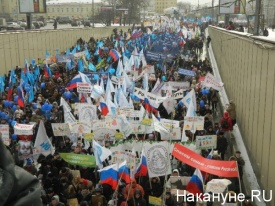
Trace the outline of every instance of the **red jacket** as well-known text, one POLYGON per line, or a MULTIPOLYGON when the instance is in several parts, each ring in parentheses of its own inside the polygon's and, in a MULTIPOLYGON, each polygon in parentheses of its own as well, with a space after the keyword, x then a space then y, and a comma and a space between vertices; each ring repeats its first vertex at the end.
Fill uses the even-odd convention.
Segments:
POLYGON ((220 121, 221 129, 223 132, 230 131, 234 130, 233 129, 232 119, 229 117, 229 113, 228 112, 224 112, 224 116, 222 117, 220 121), (228 127, 226 128, 222 128, 222 125, 225 120, 227 121, 228 127))

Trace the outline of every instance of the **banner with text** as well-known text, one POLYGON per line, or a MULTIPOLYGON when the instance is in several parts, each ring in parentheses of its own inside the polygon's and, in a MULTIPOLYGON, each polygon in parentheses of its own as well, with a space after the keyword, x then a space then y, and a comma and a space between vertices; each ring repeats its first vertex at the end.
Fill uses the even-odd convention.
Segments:
POLYGON ((238 171, 237 162, 235 161, 227 161, 213 160, 205 158, 189 149, 186 147, 177 143, 174 146, 172 153, 173 156, 184 163, 196 168, 200 169, 200 170, 208 173, 211 174, 223 177, 238 177, 238 171))
POLYGON ((33 133, 33 129, 34 125, 20 124, 16 123, 14 127, 14 134, 19 135, 32 135, 33 133))
POLYGON ((9 125, 7 125, 1 124, 0 127, 0 134, 2 138, 3 142, 6 146, 9 146, 10 145, 9 130, 9 125))
POLYGON ((65 161, 71 165, 76 165, 84 167, 95 168, 96 166, 96 164, 95 157, 90 155, 86 155, 70 153, 60 153, 61 158, 65 161))
POLYGON ((204 136, 197 136, 196 139, 196 148, 199 149, 209 149, 216 148, 217 146, 217 135, 206 135, 204 136))

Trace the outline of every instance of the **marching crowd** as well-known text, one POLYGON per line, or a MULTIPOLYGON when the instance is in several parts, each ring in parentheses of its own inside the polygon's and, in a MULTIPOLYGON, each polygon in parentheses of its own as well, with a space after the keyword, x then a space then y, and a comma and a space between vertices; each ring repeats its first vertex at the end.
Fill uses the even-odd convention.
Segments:
MULTIPOLYGON (((5 168, 14 160, 14 164, 34 176, 39 180, 41 191, 40 197, 43 205, 56 206, 68 205, 97 206, 117 205, 122 206, 147 206, 149 202, 149 196, 159 197, 165 196, 165 206, 188 205, 196 205, 196 202, 177 202, 171 191, 171 184, 163 176, 151 178, 147 176, 143 177, 132 178, 130 184, 119 182, 118 190, 114 191, 108 184, 101 184, 97 168, 92 168, 70 165, 61 158, 59 153, 68 153, 94 155, 92 145, 86 150, 82 142, 74 142, 68 137, 58 137, 54 136, 51 124, 55 123, 64 122, 64 108, 60 104, 60 100, 67 91, 66 86, 78 73, 77 61, 69 70, 66 64, 57 62, 49 66, 50 71, 45 72, 45 68, 32 62, 27 68, 21 68, 19 66, 5 75, 4 90, 1 94, 1 125, 9 124, 10 144, 6 147, 11 153, 2 151, 4 146, 0 143, 0 148, 3 153, 0 159, 0 172, 9 170, 5 168), (37 160, 38 165, 30 158, 24 159, 20 158, 21 149, 18 141, 27 139, 34 144, 40 119, 44 123, 48 137, 50 137, 55 150, 55 154, 46 156, 41 155, 37 160), (30 95, 25 87, 24 108, 18 104, 19 93, 16 88, 22 84, 21 75, 24 69, 33 74, 38 73, 38 81, 32 102, 27 101, 30 95), (35 122, 34 134, 30 136, 15 136, 13 126, 14 122, 22 124, 29 124, 35 122), (49 114, 45 114, 42 108, 45 103, 53 105, 49 114), (11 97, 9 93, 11 75, 15 80, 11 97), (81 176, 73 175, 72 170, 79 170, 81 176), (7 158, 11 162, 6 162, 3 157, 7 158), (77 199, 77 203, 72 202, 77 199)), ((222 117, 218 116, 219 112, 218 108, 219 96, 216 90, 211 88, 206 90, 200 86, 200 78, 213 71, 208 59, 201 59, 204 42, 204 32, 189 38, 183 36, 184 42, 178 45, 179 53, 173 57, 172 61, 165 63, 166 70, 161 68, 158 62, 151 60, 146 63, 154 66, 156 78, 149 82, 149 92, 153 89, 157 78, 161 81, 190 81, 190 88, 195 90, 196 97, 197 115, 205 117, 204 130, 196 131, 193 137, 205 135, 217 135, 217 146, 211 159, 238 161, 239 172, 241 177, 244 163, 238 150, 232 157, 228 149, 228 138, 224 134, 229 134, 236 122, 236 113, 235 104, 231 100, 222 117), (194 77, 178 74, 178 68, 183 68, 196 72, 194 77)), ((105 39, 97 40, 92 37, 87 42, 80 38, 76 43, 81 51, 87 47, 91 54, 95 54, 97 50, 97 42, 102 41, 106 49, 100 49, 98 55, 93 55, 87 60, 96 66, 100 59, 106 60, 106 65, 100 71, 108 71, 108 64, 117 69, 117 61, 108 60, 110 50, 114 48, 116 39, 124 40, 125 49, 132 51, 132 46, 127 43, 127 33, 133 34, 133 29, 127 32, 114 30, 113 34, 105 39)), ((35 203, 25 204, 33 199, 31 195, 21 193, 17 196, 18 191, 14 186, 11 192, 1 192, 9 189, 0 187, 0 205, 26 205, 40 205, 35 203), (11 203, 16 199, 23 202, 15 204, 11 203)), ((162 105, 158 108, 159 117, 181 121, 183 127, 187 108, 179 101, 174 112, 169 115, 162 105)), ((178 167, 173 169, 171 176, 192 176, 195 169, 179 161, 178 167)), ((66 99, 69 105, 74 103, 83 101, 79 96, 76 89, 72 89, 71 97, 66 99)), ((232 178, 229 190, 239 193, 239 183, 238 178, 232 178)), ((150 135, 137 135, 132 134, 125 139, 138 138, 142 140, 148 139, 150 135)), ((134 102, 134 109, 138 111, 144 102, 134 102)), ((190 131, 186 131, 186 135, 191 142, 193 135, 190 131)), ((31 184, 26 184, 23 190, 27 191, 33 187, 31 184)), ((201 154, 206 158, 210 150, 203 150, 201 154)), ((140 62, 138 69, 141 73, 145 66, 140 62)), ((28 175, 16 180, 20 185, 28 175)), ((142 79, 136 82, 136 87, 142 87, 142 79)), ((209 174, 205 182, 217 177, 209 174)), ((97 114, 99 119, 104 118, 98 108, 97 114)), ((159 35, 165 31, 155 30, 154 34, 159 35)), ((93 104, 98 105, 97 99, 91 99, 93 104)), ((115 47, 122 54, 122 47, 115 47)), ((139 38, 143 37, 146 32, 143 27, 143 34, 139 38)), ((110 143, 106 142, 106 147, 111 147, 110 143)), ((207 44, 211 41, 208 37, 207 44)), ((162 138, 158 135, 158 141, 162 138)), ((132 97, 128 94, 127 99, 132 97)))

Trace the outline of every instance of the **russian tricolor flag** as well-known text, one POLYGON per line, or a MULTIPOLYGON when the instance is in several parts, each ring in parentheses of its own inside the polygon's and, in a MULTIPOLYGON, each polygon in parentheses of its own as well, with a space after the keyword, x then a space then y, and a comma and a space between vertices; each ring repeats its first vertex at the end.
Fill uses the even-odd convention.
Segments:
POLYGON ((142 176, 147 176, 148 171, 146 158, 144 154, 144 151, 142 151, 139 165, 137 168, 137 170, 135 176, 135 177, 142 176))
POLYGON ((109 55, 114 59, 112 60, 117 61, 121 56, 121 54, 116 50, 115 49, 111 49, 109 53, 109 55))
POLYGON ((67 88, 68 90, 73 89, 77 87, 77 83, 80 82, 82 82, 82 79, 79 73, 78 75, 77 75, 67 84, 67 88))
POLYGON ((119 178, 120 178, 126 182, 126 184, 127 184, 131 183, 130 172, 130 168, 127 166, 126 161, 126 160, 119 165, 118 175, 119 173, 119 178))
POLYGON ((108 166, 100 170, 98 170, 100 177, 100 183, 103 184, 107 184, 111 186, 113 190, 115 190, 117 189, 118 181, 118 166, 117 164, 113 164, 113 165, 108 166))
POLYGON ((20 86, 17 88, 18 92, 18 104, 20 107, 24 107, 24 95, 23 90, 21 86, 20 86))
POLYGON ((150 105, 148 98, 144 98, 144 102, 143 102, 145 110, 149 113, 152 113, 157 114, 158 112, 157 108, 156 110, 152 105, 150 105))
POLYGON ((100 101, 100 105, 101 113, 103 116, 106 116, 109 112, 108 106, 106 104, 103 98, 101 97, 100 101))
POLYGON ((191 178, 189 182, 186 187, 186 190, 194 195, 199 195, 203 193, 203 178, 201 173, 199 169, 197 168, 191 178))

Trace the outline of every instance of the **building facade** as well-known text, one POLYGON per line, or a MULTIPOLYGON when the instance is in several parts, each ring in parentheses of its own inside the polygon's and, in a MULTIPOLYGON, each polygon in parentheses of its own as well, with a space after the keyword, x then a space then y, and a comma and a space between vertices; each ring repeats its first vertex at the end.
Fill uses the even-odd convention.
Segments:
POLYGON ((159 14, 164 14, 164 9, 171 7, 176 7, 177 5, 177 0, 155 0, 155 12, 159 14))

